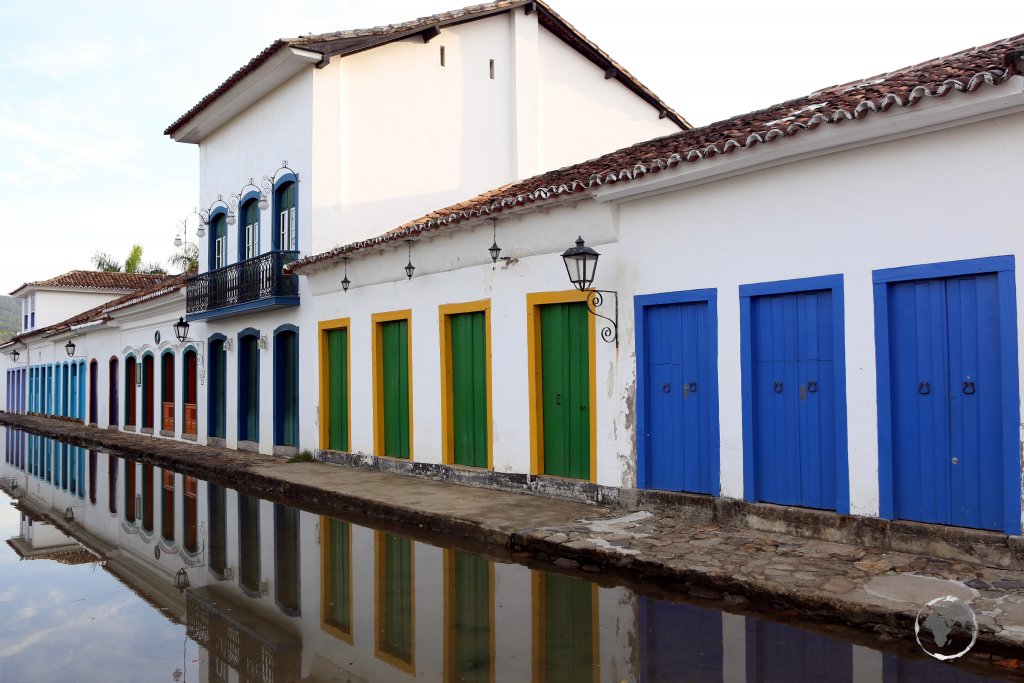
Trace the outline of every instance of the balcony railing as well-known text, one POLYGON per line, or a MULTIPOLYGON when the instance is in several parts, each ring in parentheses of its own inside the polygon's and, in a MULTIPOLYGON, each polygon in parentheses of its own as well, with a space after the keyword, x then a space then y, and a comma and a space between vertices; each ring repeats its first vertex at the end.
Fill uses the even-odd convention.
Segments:
POLYGON ((296 275, 285 275, 281 268, 297 259, 297 251, 272 251, 244 261, 194 276, 188 280, 186 310, 188 314, 198 314, 243 304, 282 297, 298 297, 298 280, 296 275))

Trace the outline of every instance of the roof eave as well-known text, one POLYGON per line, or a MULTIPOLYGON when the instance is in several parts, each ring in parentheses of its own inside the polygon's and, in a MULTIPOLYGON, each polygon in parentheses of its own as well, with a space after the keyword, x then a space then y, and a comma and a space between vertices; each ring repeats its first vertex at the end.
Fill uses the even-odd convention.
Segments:
POLYGON ((198 144, 206 137, 269 93, 289 80, 306 68, 321 61, 322 53, 283 45, 257 67, 234 83, 224 92, 212 97, 208 103, 197 105, 198 111, 192 116, 187 115, 167 129, 166 134, 177 142, 198 144))

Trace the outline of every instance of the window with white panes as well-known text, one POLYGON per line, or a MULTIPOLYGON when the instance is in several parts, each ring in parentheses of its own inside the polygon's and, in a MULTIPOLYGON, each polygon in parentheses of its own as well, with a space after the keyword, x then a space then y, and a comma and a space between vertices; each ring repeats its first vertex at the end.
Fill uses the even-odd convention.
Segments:
POLYGON ((278 216, 277 248, 286 251, 292 251, 297 250, 296 192, 296 182, 289 182, 280 186, 276 191, 277 197, 276 205, 278 216))
POLYGON ((242 210, 244 230, 244 250, 242 256, 243 259, 250 259, 259 255, 259 209, 257 200, 251 200, 244 205, 242 210))

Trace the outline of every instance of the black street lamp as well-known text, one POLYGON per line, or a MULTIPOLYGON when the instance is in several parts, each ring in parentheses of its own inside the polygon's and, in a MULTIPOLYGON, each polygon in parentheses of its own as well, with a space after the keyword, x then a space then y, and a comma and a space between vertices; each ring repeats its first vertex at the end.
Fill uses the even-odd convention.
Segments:
POLYGON ((407 265, 404 269, 407 275, 408 279, 412 279, 415 269, 415 268, 411 262, 411 250, 412 240, 406 240, 408 247, 408 261, 407 265))
POLYGON ((179 317, 179 321, 173 325, 174 333, 179 342, 184 342, 188 337, 190 327, 189 323, 185 321, 183 317, 179 317))
POLYGON ((344 257, 344 266, 345 268, 344 277, 341 283, 344 292, 348 292, 351 282, 348 277, 347 274, 348 257, 344 257))
POLYGON ((15 349, 11 351, 10 355, 12 362, 17 363, 20 356, 20 354, 17 349, 15 349))
POLYGON ((492 245, 488 250, 493 262, 496 262, 500 256, 501 249, 496 242, 496 220, 492 218, 492 234, 493 238, 492 245))
POLYGON ((76 346, 73 341, 69 340, 65 346, 65 349, 68 357, 74 357, 75 349, 76 351, 76 346))
POLYGON ((595 289, 591 287, 595 277, 596 269, 600 254, 590 247, 586 246, 584 241, 580 235, 574 245, 561 254, 569 278, 574 287, 587 295, 586 301, 588 312, 593 315, 608 321, 608 325, 601 330, 601 337, 607 342, 614 342, 618 346, 617 332, 618 318, 618 297, 616 291, 595 289), (605 316, 596 310, 604 305, 604 294, 610 294, 614 296, 614 310, 613 317, 605 316))

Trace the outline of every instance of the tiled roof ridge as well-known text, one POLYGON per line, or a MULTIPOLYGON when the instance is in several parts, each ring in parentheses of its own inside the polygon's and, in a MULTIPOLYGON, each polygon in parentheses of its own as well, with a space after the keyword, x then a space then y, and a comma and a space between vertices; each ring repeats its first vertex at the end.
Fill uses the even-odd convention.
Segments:
POLYGON ((45 280, 26 282, 12 292, 17 292, 29 287, 44 288, 89 289, 108 289, 132 291, 170 277, 165 274, 131 273, 75 269, 45 280))
MULTIPOLYGON (((164 130, 164 135, 172 135, 181 127, 246 76, 257 69, 279 50, 285 47, 292 47, 320 53, 326 57, 331 55, 334 47, 330 44, 340 41, 392 36, 399 36, 446 22, 456 22, 461 19, 470 20, 532 4, 542 9, 541 17, 548 16, 557 25, 564 26, 571 39, 576 40, 621 74, 625 83, 680 126, 688 128, 690 124, 679 114, 593 42, 541 0, 497 0, 493 2, 484 3, 438 13, 403 22, 360 29, 354 29, 278 39, 250 60, 164 130)), ((549 31, 555 28, 550 21, 545 24, 549 31)))
POLYGON ((30 339, 49 336, 76 326, 92 322, 109 320, 109 312, 114 311, 171 293, 185 286, 187 278, 192 273, 183 273, 175 276, 164 276, 163 280, 149 286, 141 288, 77 314, 62 321, 15 336, 1 346, 4 347, 30 339))
POLYGON ((952 92, 970 93, 985 85, 998 85, 1020 71, 1011 53, 1024 51, 1023 34, 869 78, 815 91, 809 95, 697 128, 644 141, 590 160, 548 172, 494 189, 427 215, 372 238, 358 241, 295 261, 286 268, 290 272, 298 272, 307 267, 390 242, 407 238, 464 221, 482 218, 532 203, 587 191, 604 185, 635 180, 650 174, 762 144, 816 129, 823 125, 861 119, 871 113, 911 107, 926 98, 942 97, 952 92), (845 106, 831 107, 827 97, 841 96, 863 89, 869 96, 856 98, 845 106), (919 82, 885 91, 877 87, 899 76, 910 78, 921 75, 919 82), (925 71, 929 67, 943 68, 948 71, 966 71, 956 76, 942 78, 925 71), (973 56, 979 56, 987 63, 982 68, 970 63, 973 56), (758 121, 772 115, 771 121, 758 121))

